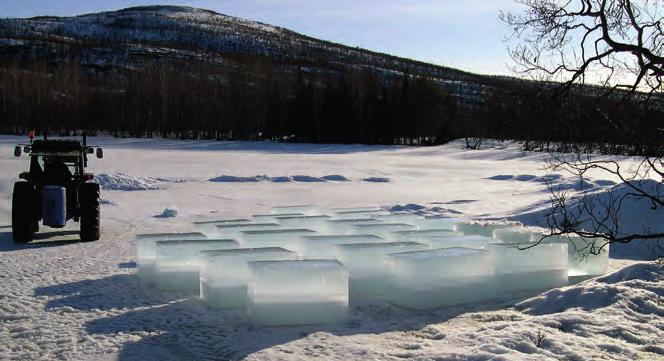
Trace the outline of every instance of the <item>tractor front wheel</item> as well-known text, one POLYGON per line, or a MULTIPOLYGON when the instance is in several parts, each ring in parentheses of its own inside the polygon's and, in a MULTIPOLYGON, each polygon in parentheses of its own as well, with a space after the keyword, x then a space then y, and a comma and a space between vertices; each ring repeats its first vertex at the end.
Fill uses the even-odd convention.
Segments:
POLYGON ((14 241, 20 243, 27 243, 33 241, 38 227, 39 221, 37 217, 39 206, 37 192, 34 186, 27 182, 16 182, 14 185, 12 200, 12 232, 14 241))
POLYGON ((93 183, 84 183, 79 188, 80 220, 80 239, 84 242, 96 241, 100 239, 100 188, 99 184, 93 183))

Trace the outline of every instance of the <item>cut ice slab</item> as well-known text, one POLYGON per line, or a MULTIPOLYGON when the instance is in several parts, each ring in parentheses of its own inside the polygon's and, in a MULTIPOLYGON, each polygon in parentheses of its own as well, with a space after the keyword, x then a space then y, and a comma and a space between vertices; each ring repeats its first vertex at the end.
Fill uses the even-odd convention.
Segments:
POLYGON ((280 224, 287 227, 296 228, 305 228, 312 229, 318 231, 326 231, 329 229, 327 220, 328 220, 332 217, 325 215, 307 215, 303 216, 282 216, 276 217, 275 221, 280 224))
POLYGON ((197 232, 190 232, 188 233, 163 233, 141 234, 136 235, 135 240, 136 240, 137 270, 137 274, 140 280, 145 284, 152 284, 155 280, 155 257, 156 241, 161 240, 192 239, 190 240, 204 239, 208 239, 204 234, 197 232))
POLYGON ((207 305, 213 308, 245 308, 248 302, 247 293, 247 286, 250 276, 248 262, 253 261, 297 260, 297 254, 282 248, 272 247, 270 248, 259 248, 249 249, 243 248, 230 250, 208 251, 201 251, 200 256, 199 272, 200 276, 200 296, 207 305))
POLYGON ((360 225, 374 224, 378 224, 383 223, 381 220, 373 218, 365 217, 358 218, 334 219, 327 220, 327 226, 330 233, 337 234, 356 234, 359 232, 355 226, 360 225))
POLYGON ((419 229, 446 229, 453 230, 455 224, 463 221, 457 218, 443 217, 430 217, 424 218, 419 220, 414 223, 419 229))
POLYGON ((353 207, 338 207, 330 208, 330 211, 332 211, 336 213, 343 213, 364 212, 376 212, 381 211, 381 208, 376 206, 357 206, 353 207))
POLYGON ((252 218, 258 223, 276 223, 276 219, 279 217, 305 216, 305 214, 297 212, 293 213, 285 213, 271 214, 273 213, 265 214, 256 214, 252 215, 252 218))
POLYGON ((530 291, 543 290, 566 286, 568 281, 567 262, 568 253, 567 244, 560 243, 542 244, 533 247, 533 243, 491 243, 485 248, 493 254, 496 292, 500 295, 521 291, 530 291))
POLYGON ((522 225, 516 222, 502 223, 490 223, 468 222, 461 222, 455 224, 453 228, 455 231, 464 233, 466 235, 477 235, 489 237, 493 237, 493 231, 497 229, 508 228, 512 228, 517 227, 522 225))
POLYGON ((213 235, 217 233, 217 225, 245 224, 252 222, 249 219, 237 218, 235 219, 223 219, 217 220, 195 221, 192 223, 203 232, 210 235, 213 235))
POLYGON ((310 236, 318 233, 309 229, 279 229, 275 230, 263 230, 241 231, 241 241, 243 248, 276 247, 282 247, 293 251, 297 251, 298 241, 300 236, 310 236))
POLYGON ((365 234, 374 234, 379 236, 388 237, 391 232, 407 230, 414 230, 417 228, 411 224, 399 223, 380 223, 378 224, 358 224, 354 226, 356 230, 360 233, 365 234))
POLYGON ((199 263, 199 252, 206 250, 221 250, 238 248, 238 244, 235 240, 222 239, 214 240, 182 240, 156 241, 155 259, 156 283, 158 288, 166 290, 198 290, 199 284, 199 275, 198 271, 199 263))
POLYGON ((491 260, 491 254, 486 250, 466 248, 445 248, 439 249, 391 254, 387 256, 387 261, 391 266, 392 275, 390 279, 392 284, 385 296, 387 300, 400 306, 417 309, 428 309, 446 306, 484 301, 494 297, 493 286, 493 266, 491 260))
POLYGON ((385 255, 393 253, 428 249, 427 245, 414 242, 381 242, 379 243, 370 243, 340 244, 335 246, 339 260, 348 268, 350 276, 350 288, 352 296, 373 296, 385 294, 385 289, 389 288, 388 277, 390 273, 389 266, 385 261, 385 255))
POLYGON ((298 260, 294 261, 264 261, 250 262, 251 276, 248 288, 249 302, 247 312, 252 322, 262 325, 273 325, 277 326, 329 323, 341 322, 347 318, 348 310, 348 273, 344 265, 335 260, 298 260))
POLYGON ((367 243, 380 242, 385 240, 383 238, 373 235, 321 235, 317 236, 304 236, 299 238, 299 244, 297 247, 299 251, 304 257, 311 258, 317 258, 332 259, 336 257, 335 245, 342 244, 367 243))
POLYGON ((518 227, 514 228, 507 228, 495 229, 493 232, 493 237, 497 242, 512 243, 529 243, 533 237, 533 235, 537 236, 541 236, 543 234, 543 230, 541 228, 527 227, 518 227))
POLYGON ((428 238, 433 237, 448 237, 463 236, 463 233, 457 232, 447 229, 427 229, 423 230, 419 229, 412 230, 406 230, 390 232, 387 238, 397 241, 425 242, 428 238))
POLYGON ((338 219, 345 219, 343 218, 349 219, 367 217, 373 217, 381 215, 387 215, 391 213, 378 209, 374 210, 342 210, 334 212, 334 217, 338 219))
POLYGON ((242 223, 220 224, 216 225, 216 233, 222 237, 229 238, 234 238, 239 237, 242 231, 259 230, 270 230, 279 229, 283 227, 277 223, 271 222, 258 222, 256 223, 242 223))
POLYGON ((288 205, 284 206, 276 206, 269 212, 276 215, 291 213, 289 214, 298 213, 304 215, 315 215, 319 214, 319 207, 315 205, 288 205))
POLYGON ((576 235, 562 235, 550 236, 543 239, 541 235, 533 235, 531 239, 533 242, 550 243, 563 243, 567 244, 568 256, 568 276, 574 277, 579 276, 596 276, 605 274, 608 269, 609 245, 602 238, 586 238, 576 235))
POLYGON ((428 237, 421 243, 425 243, 431 246, 431 248, 451 248, 455 247, 474 248, 481 249, 490 243, 496 241, 489 237, 472 235, 470 236, 436 236, 428 237))
POLYGON ((416 214, 404 213, 391 213, 389 214, 378 214, 373 216, 373 217, 381 220, 387 223, 399 223, 416 224, 421 221, 425 219, 424 217, 416 214))

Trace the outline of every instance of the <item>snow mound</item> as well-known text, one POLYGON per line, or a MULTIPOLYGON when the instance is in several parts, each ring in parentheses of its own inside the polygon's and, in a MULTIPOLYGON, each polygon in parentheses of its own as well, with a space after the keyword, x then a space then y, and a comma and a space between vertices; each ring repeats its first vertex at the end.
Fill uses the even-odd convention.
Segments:
POLYGON ((98 183, 103 190, 135 191, 152 190, 160 189, 156 185, 160 181, 154 178, 142 178, 123 173, 113 173, 109 174, 102 174, 96 175, 94 180, 98 183))
POLYGON ((259 175, 247 177, 243 177, 226 175, 221 176, 209 179, 210 182, 231 183, 250 183, 263 181, 269 178, 265 175, 259 175))
MULTIPOLYGON (((579 228, 587 230, 597 230, 602 233, 613 231, 619 235, 664 233, 664 207, 659 206, 650 200, 637 195, 634 189, 627 183, 621 183, 609 189, 583 192, 568 199, 566 205, 568 216, 574 219, 583 220, 579 228), (607 210, 614 210, 616 217, 606 217, 607 210), (605 220, 600 223, 596 220, 605 220)), ((610 250, 612 258, 650 260, 664 256, 664 238, 653 240, 636 240, 626 244, 613 244, 610 250)), ((545 203, 544 207, 527 211, 509 218, 530 226, 548 227, 554 219, 561 225, 564 215, 559 213, 553 214, 550 206, 545 203)), ((641 180, 630 183, 664 201, 664 184, 653 180, 641 180)))
POLYGON ((163 213, 153 216, 156 218, 172 218, 177 216, 178 214, 178 210, 174 208, 166 208, 161 212, 163 213))
POLYGON ((240 176, 224 175, 209 179, 210 182, 227 183, 253 183, 267 181, 274 183, 288 183, 292 182, 305 183, 339 182, 349 182, 349 179, 341 175, 332 174, 334 175, 327 175, 320 177, 307 175, 277 176, 271 177, 266 175, 246 176, 240 176))
POLYGON ((391 182, 391 180, 390 178, 382 177, 368 177, 361 180, 365 182, 376 183, 387 183, 391 182))
POLYGON ((410 203, 412 204, 399 205, 395 205, 384 209, 396 214, 414 214, 423 216, 431 218, 442 217, 444 218, 452 215, 456 216, 463 213, 454 209, 435 206, 433 207, 428 207, 423 205, 410 203))
POLYGON ((593 180, 575 177, 563 177, 563 175, 553 173, 555 174, 547 174, 543 176, 537 176, 529 174, 511 175, 498 175, 486 178, 486 179, 494 181, 513 181, 535 183, 539 183, 547 186, 547 192, 549 188, 557 192, 574 190, 575 191, 584 191, 596 189, 604 187, 617 185, 616 183, 610 180, 593 180))
POLYGON ((634 312, 645 315, 664 317, 664 304, 658 301, 664 294, 664 282, 662 266, 655 263, 637 263, 605 276, 594 279, 575 286, 551 290, 540 295, 517 304, 516 309, 532 315, 543 315, 564 312, 568 310, 578 310, 591 311, 597 309, 610 307, 618 309, 623 313, 630 314, 634 312))

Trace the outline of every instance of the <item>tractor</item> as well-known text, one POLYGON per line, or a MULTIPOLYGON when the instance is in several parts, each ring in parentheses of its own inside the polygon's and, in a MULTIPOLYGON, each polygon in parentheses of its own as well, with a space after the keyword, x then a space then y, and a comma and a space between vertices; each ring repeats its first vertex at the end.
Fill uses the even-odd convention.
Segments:
POLYGON ((100 240, 100 185, 93 182, 94 174, 84 172, 88 162, 87 156, 94 153, 99 159, 103 158, 103 149, 96 146, 88 146, 86 136, 81 140, 49 140, 45 134, 44 139, 34 140, 31 133, 30 144, 18 144, 14 150, 14 155, 19 158, 23 152, 30 157, 29 171, 19 174, 21 181, 14 183, 12 203, 12 233, 15 242, 26 243, 33 241, 40 227, 40 223, 51 228, 64 228, 69 219, 80 223, 80 239, 84 242, 100 240))

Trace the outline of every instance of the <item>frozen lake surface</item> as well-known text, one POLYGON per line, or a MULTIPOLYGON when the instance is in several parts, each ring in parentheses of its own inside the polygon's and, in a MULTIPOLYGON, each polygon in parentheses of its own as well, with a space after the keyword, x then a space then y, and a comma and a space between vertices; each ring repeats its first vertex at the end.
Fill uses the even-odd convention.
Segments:
MULTIPOLYGON (((523 152, 514 144, 490 144, 481 151, 467 151, 460 142, 428 148, 386 146, 326 145, 91 138, 90 142, 105 147, 104 160, 90 159, 90 170, 98 175, 102 188, 102 240, 92 243, 79 243, 76 224, 60 230, 44 228, 34 244, 19 245, 12 243, 9 220, 12 185, 18 174, 27 168, 27 159, 12 157, 13 146, 24 138, 0 136, 0 275, 0 359, 152 360, 287 359, 488 359, 533 360, 604 359, 614 360, 661 359, 661 341, 664 337, 664 306, 656 301, 663 294, 660 269, 642 260, 652 257, 644 247, 612 247, 608 268, 611 274, 547 292, 525 291, 503 301, 467 304, 416 312, 381 302, 360 303, 350 308, 347 320, 327 326, 259 327, 246 322, 244 313, 231 308, 212 311, 190 291, 146 292, 135 275, 137 260, 135 238, 136 234, 192 232, 193 223, 229 219, 246 219, 262 213, 266 224, 287 214, 315 215, 311 204, 336 211, 347 232, 366 232, 369 216, 386 216, 390 223, 402 223, 387 214, 402 212, 428 217, 453 217, 461 220, 520 221, 532 226, 543 219, 550 203, 547 185, 536 180, 544 178, 567 184, 565 177, 550 177, 544 168, 545 154, 523 152), (547 335, 539 348, 532 341, 538 333, 547 335), (165 209, 178 210, 174 217, 160 218, 165 209), (278 214, 270 214, 274 207, 283 207, 278 214)), ((590 183, 604 189, 620 181, 598 173, 589 173, 590 183)), ((221 223, 196 224, 200 232, 213 238, 221 223)), ((450 229, 451 223, 433 219, 425 221, 429 229, 450 229)), ((625 226, 653 219, 650 215, 638 213, 625 226)), ((486 227, 474 231, 478 236, 493 238, 493 230, 486 227)), ((237 235, 249 229, 233 228, 237 235)), ((339 298, 329 298, 339 307, 339 298)), ((475 238, 481 245, 487 238, 475 238)))

